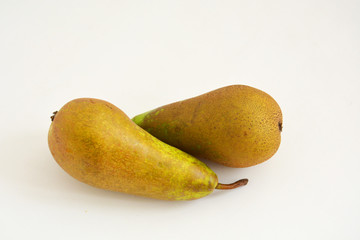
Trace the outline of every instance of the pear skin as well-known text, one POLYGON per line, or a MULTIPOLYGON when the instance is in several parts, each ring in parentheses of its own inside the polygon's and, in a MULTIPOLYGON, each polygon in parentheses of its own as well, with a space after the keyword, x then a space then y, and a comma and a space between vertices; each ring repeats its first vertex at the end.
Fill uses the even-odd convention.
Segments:
POLYGON ((233 85, 218 89, 196 97, 166 105, 134 117, 134 122, 157 138, 194 156, 203 158, 231 167, 249 167, 264 162, 275 154, 279 147, 281 141, 282 121, 282 113, 280 107, 272 97, 266 93, 255 88, 243 85, 233 85))
POLYGON ((80 181, 99 188, 158 199, 169 200, 189 200, 201 198, 209 194, 216 188, 221 189, 234 188, 247 183, 246 179, 228 185, 219 183, 216 174, 202 162, 192 156, 162 142, 139 127, 118 108, 110 103, 102 100, 89 98, 74 99, 62 107, 53 117, 48 136, 48 142, 51 153, 59 165, 70 175, 80 181))

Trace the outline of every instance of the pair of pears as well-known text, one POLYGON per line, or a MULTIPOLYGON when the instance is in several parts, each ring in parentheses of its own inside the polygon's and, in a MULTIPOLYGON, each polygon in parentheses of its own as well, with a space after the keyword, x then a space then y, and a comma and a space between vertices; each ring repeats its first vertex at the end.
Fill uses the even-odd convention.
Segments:
POLYGON ((209 194, 215 189, 230 189, 245 185, 248 179, 243 179, 231 184, 219 184, 217 176, 209 167, 195 157, 205 158, 230 167, 248 167, 261 163, 274 155, 280 144, 280 135, 282 128, 282 114, 278 105, 272 97, 262 91, 248 86, 236 85, 222 88, 193 98, 163 106, 130 119, 117 107, 103 100, 88 98, 75 99, 67 103, 53 116, 48 137, 49 148, 54 158, 65 171, 78 180, 93 186, 109 190, 166 200, 189 200, 201 198, 209 194))

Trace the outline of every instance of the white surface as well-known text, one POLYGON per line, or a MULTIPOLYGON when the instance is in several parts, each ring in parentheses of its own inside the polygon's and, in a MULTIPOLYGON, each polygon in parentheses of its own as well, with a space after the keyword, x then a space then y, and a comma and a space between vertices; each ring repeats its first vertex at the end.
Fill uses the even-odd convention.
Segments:
POLYGON ((13 1, 1 0, 0 5, 0 52, 1 106, 0 239, 285 239, 360 239, 360 162, 359 158, 360 130, 360 1, 309 1, 106 1, 13 1), (47 134, 51 113, 72 99, 80 97, 94 97, 109 100, 131 116, 165 104, 195 96, 231 84, 246 84, 264 90, 275 98, 282 107, 284 118, 284 127, 282 143, 278 153, 269 161, 258 166, 244 169, 232 169, 209 163, 222 182, 227 183, 245 177, 250 179, 248 186, 232 191, 218 191, 205 198, 189 202, 166 202, 99 190, 78 182, 65 173, 52 158, 47 145, 47 134))

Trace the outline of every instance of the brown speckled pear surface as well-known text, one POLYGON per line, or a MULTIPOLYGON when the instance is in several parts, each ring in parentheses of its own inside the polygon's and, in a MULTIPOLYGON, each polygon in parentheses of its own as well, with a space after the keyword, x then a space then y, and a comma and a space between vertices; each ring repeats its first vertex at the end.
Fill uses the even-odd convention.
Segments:
POLYGON ((151 111, 137 116, 133 118, 134 122, 157 138, 169 144, 195 156, 211 160, 230 167, 248 167, 261 163, 273 156, 279 147, 281 139, 282 121, 282 115, 280 107, 273 98, 264 92, 249 86, 239 85, 235 85, 221 88, 193 98, 163 106, 151 111))
POLYGON ((160 141, 136 125, 117 107, 105 101, 96 99, 83 98, 71 101, 61 108, 52 118, 53 122, 50 127, 48 138, 49 147, 53 156, 59 165, 68 173, 75 178, 90 185, 104 189, 166 200, 189 200, 203 197, 211 193, 215 188, 222 189, 232 188, 246 184, 247 180, 242 180, 231 185, 219 184, 215 173, 199 160, 183 152, 160 141))

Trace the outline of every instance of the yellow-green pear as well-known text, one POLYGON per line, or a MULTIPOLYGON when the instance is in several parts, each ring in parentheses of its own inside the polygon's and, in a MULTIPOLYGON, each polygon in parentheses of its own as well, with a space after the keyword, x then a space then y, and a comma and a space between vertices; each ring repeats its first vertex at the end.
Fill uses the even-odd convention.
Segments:
POLYGON ((167 200, 188 200, 201 198, 209 194, 215 189, 230 189, 246 184, 247 180, 243 179, 231 184, 220 184, 215 173, 203 163, 190 155, 160 141, 136 125, 117 107, 103 100, 88 98, 83 98, 70 101, 59 110, 53 117, 48 136, 48 142, 51 153, 59 165, 69 174, 80 181, 99 188, 148 197, 167 200))
POLYGON ((273 156, 279 148, 283 121, 281 109, 274 99, 269 95, 262 91, 252 87, 241 85, 234 85, 221 88, 196 97, 166 105, 145 113, 139 115, 133 118, 134 122, 157 138, 194 156, 204 158, 231 167, 249 167, 263 162, 273 156))

